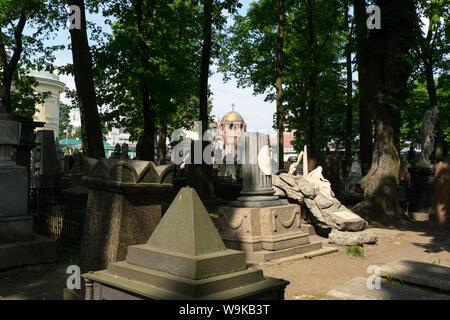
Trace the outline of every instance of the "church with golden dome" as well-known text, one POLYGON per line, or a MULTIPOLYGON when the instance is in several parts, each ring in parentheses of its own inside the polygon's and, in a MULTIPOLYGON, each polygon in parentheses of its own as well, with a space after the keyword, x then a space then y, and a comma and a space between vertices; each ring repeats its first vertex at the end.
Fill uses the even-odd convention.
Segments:
POLYGON ((237 155, 237 145, 238 139, 241 133, 246 132, 247 126, 243 118, 239 113, 234 110, 234 105, 233 103, 232 110, 224 115, 221 120, 218 124, 218 130, 223 138, 225 153, 224 151, 224 156, 231 153, 235 156, 237 155))

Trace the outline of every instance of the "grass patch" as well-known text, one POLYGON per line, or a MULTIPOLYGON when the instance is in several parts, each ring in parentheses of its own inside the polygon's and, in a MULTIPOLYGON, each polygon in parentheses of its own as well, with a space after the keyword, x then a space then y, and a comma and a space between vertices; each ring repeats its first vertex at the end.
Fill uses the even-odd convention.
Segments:
POLYGON ((363 248, 362 250, 361 246, 349 246, 351 247, 347 247, 347 254, 350 254, 356 256, 362 257, 363 255, 363 248))

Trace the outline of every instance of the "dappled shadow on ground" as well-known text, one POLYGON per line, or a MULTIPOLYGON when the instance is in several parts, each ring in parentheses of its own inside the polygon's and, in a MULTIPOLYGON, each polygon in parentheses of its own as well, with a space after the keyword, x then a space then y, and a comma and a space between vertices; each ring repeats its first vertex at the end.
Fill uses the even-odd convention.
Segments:
POLYGON ((62 300, 63 296, 63 290, 66 286, 66 281, 68 276, 66 272, 67 265, 53 264, 48 265, 40 265, 17 268, 2 272, 0 272, 0 300, 62 300))
POLYGON ((440 224, 436 221, 415 222, 411 221, 404 221, 395 225, 387 226, 383 226, 379 224, 371 224, 371 226, 378 227, 395 230, 404 231, 418 232, 420 236, 431 237, 429 243, 411 243, 414 245, 422 248, 428 253, 450 252, 450 226, 440 224))

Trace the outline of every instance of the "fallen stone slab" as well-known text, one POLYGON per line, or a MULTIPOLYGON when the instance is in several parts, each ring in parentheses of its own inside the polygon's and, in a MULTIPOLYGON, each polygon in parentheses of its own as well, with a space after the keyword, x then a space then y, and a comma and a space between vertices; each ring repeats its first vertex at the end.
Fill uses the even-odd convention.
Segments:
POLYGON ((367 283, 369 279, 362 277, 357 277, 332 290, 327 293, 327 299, 332 300, 450 300, 450 296, 433 292, 431 291, 405 285, 395 284, 381 278, 380 289, 369 289, 367 283))
POLYGON ((450 292, 450 268, 423 262, 406 260, 400 260, 385 265, 381 267, 381 277, 390 277, 394 279, 401 280, 404 282, 450 292))
POLYGON ((352 212, 343 206, 341 206, 342 210, 331 212, 329 214, 330 218, 335 224, 339 230, 346 231, 361 231, 366 229, 369 223, 356 214, 352 212))
POLYGON ((355 245, 364 244, 376 243, 377 237, 372 231, 368 230, 353 232, 341 231, 333 229, 331 233, 328 235, 328 239, 333 243, 340 245, 351 246, 355 245))

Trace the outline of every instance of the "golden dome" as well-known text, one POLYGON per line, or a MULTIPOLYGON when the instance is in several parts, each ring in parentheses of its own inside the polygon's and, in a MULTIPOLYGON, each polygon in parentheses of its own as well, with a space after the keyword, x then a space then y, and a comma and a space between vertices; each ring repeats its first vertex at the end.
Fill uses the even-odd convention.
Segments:
POLYGON ((244 123, 245 122, 241 115, 233 110, 224 115, 221 121, 222 122, 240 122, 244 123))

